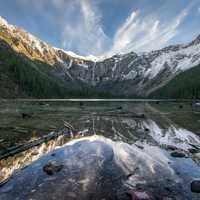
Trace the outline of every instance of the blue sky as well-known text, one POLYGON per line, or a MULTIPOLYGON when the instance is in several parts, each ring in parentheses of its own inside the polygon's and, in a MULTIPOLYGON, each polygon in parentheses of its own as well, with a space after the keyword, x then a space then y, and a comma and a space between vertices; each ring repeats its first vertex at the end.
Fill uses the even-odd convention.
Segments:
POLYGON ((23 28, 34 35, 54 46, 83 55, 110 55, 118 53, 126 53, 131 51, 140 52, 149 51, 162 48, 168 45, 180 43, 185 43, 190 41, 200 34, 200 0, 0 0, 0 15, 8 20, 9 23, 14 24, 23 28))

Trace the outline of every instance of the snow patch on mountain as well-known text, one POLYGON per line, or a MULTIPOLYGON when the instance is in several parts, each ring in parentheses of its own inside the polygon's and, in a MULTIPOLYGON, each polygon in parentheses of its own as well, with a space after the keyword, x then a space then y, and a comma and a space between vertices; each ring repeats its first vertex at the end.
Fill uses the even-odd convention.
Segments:
POLYGON ((190 68, 199 64, 200 64, 200 43, 198 44, 189 46, 187 45, 180 49, 176 51, 165 52, 161 52, 163 53, 155 59, 153 61, 151 64, 151 68, 148 69, 145 73, 145 77, 148 77, 152 79, 158 75, 164 68, 168 67, 171 71, 171 72, 175 73, 179 71, 184 71, 190 68))
POLYGON ((0 25, 3 25, 8 26, 8 22, 3 18, 0 16, 0 25))
POLYGON ((73 61, 74 60, 70 60, 69 64, 67 68, 70 69, 72 67, 73 61))
POLYGON ((88 69, 88 65, 86 64, 82 63, 78 65, 81 66, 85 68, 86 69, 88 69))
POLYGON ((135 71, 130 71, 128 74, 124 75, 123 76, 125 80, 129 80, 133 79, 137 76, 137 72, 135 71))
POLYGON ((96 62, 100 60, 101 59, 97 57, 92 55, 86 56, 81 56, 71 51, 66 51, 62 49, 54 47, 55 50, 60 50, 64 52, 68 55, 74 58, 80 59, 83 60, 96 62))
POLYGON ((10 31, 13 31, 16 27, 8 23, 5 19, 0 16, 0 26, 2 26, 6 28, 9 28, 10 31))

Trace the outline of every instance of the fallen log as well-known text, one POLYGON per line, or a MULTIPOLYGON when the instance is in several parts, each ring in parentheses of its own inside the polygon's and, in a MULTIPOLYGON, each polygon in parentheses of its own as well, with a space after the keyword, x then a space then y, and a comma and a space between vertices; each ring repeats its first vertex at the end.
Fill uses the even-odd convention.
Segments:
POLYGON ((68 128, 72 130, 75 130, 75 128, 69 123, 65 121, 64 120, 64 125, 67 129, 68 128))
POLYGON ((109 112, 107 113, 98 113, 98 116, 102 116, 117 117, 115 116, 120 117, 129 117, 133 118, 144 119, 146 116, 143 114, 136 114, 131 112, 129 113, 125 112, 127 113, 122 112, 116 113, 109 112))
POLYGON ((40 138, 40 139, 33 141, 32 141, 28 143, 18 145, 13 147, 7 148, 7 149, 0 152, 0 160, 3 159, 5 159, 11 156, 13 156, 17 154, 27 150, 35 146, 37 146, 45 142, 47 142, 56 138, 62 135, 67 135, 67 133, 70 138, 71 138, 71 134, 70 134, 69 130, 62 130, 64 131, 56 132, 52 132, 49 134, 40 138))

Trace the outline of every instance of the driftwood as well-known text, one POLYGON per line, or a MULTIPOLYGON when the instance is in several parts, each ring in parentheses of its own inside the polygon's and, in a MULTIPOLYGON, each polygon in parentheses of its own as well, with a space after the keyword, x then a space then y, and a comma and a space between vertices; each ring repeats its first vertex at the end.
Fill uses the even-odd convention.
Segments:
MULTIPOLYGON (((57 132, 52 132, 49 134, 35 141, 32 141, 28 143, 17 145, 13 147, 7 148, 7 149, 0 152, 0 160, 3 159, 5 159, 11 156, 13 156, 17 154, 27 150, 35 146, 37 146, 45 142, 47 142, 60 136, 60 135, 64 135, 66 134, 66 130, 62 131, 55 133, 57 132)), ((71 137, 70 133, 69 136, 70 137, 71 137)), ((69 133, 68 131, 67 133, 69 133)))
POLYGON ((138 114, 131 112, 117 112, 119 113, 113 112, 106 112, 104 113, 98 113, 98 116, 108 116, 113 117, 117 116, 122 117, 126 117, 137 118, 144 119, 146 116, 143 114, 138 114))
POLYGON ((8 178, 1 182, 0 183, 0 187, 3 187, 12 177, 12 176, 8 178))
POLYGON ((71 130, 75 130, 75 128, 69 123, 65 121, 64 120, 64 125, 65 127, 70 129, 71 130))
POLYGON ((189 143, 189 145, 196 149, 200 150, 200 145, 198 144, 189 143))

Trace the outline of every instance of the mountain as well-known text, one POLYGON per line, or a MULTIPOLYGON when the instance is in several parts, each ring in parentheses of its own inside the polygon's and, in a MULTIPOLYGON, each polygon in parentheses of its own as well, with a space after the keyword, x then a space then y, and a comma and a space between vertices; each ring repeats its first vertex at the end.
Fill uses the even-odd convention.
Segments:
POLYGON ((78 57, 73 57, 61 50, 50 46, 46 43, 38 39, 24 30, 9 24, 5 19, 0 18, 0 94, 0 98, 15 98, 26 97, 49 98, 58 98, 81 97, 85 97, 89 95, 98 96, 104 94, 98 93, 89 86, 72 77, 67 68, 73 61, 73 65, 81 65, 85 62, 78 57))
POLYGON ((93 63, 87 67, 83 68, 80 75, 80 70, 77 71, 73 66, 69 69, 71 74, 76 77, 78 77, 82 80, 88 83, 91 83, 100 90, 107 91, 111 92, 114 95, 119 93, 125 96, 147 96, 167 83, 180 73, 189 69, 199 64, 200 62, 200 46, 199 37, 191 43, 184 45, 178 45, 172 46, 156 51, 148 52, 150 53, 137 54, 133 52, 123 55, 116 55, 101 62, 93 63))
POLYGON ((199 99, 200 95, 200 65, 199 65, 195 67, 194 67, 179 74, 165 85, 157 90, 151 93, 150 96, 152 98, 177 98, 175 99, 181 98, 188 99, 186 98, 193 99, 199 99))
POLYGON ((47 64, 34 61, 32 61, 23 55, 15 52, 7 43, 0 39, 0 98, 8 98, 37 97, 41 98, 54 96, 55 97, 61 97, 65 90, 63 85, 58 81, 49 75, 45 73, 38 68, 44 68, 49 66, 47 64))
POLYGON ((131 52, 127 54, 115 55, 109 58, 101 59, 94 57, 85 57, 53 47, 20 28, 9 24, 5 19, 0 18, 0 54, 1 58, 0 69, 2 71, 0 79, 0 91, 3 91, 1 96, 6 97, 20 97, 20 96, 48 98, 81 97, 145 97, 154 95, 172 81, 179 75, 188 70, 200 64, 200 36, 193 41, 187 44, 169 46, 160 50, 143 53, 139 53, 131 52), (11 63, 10 56, 14 60, 11 63))

